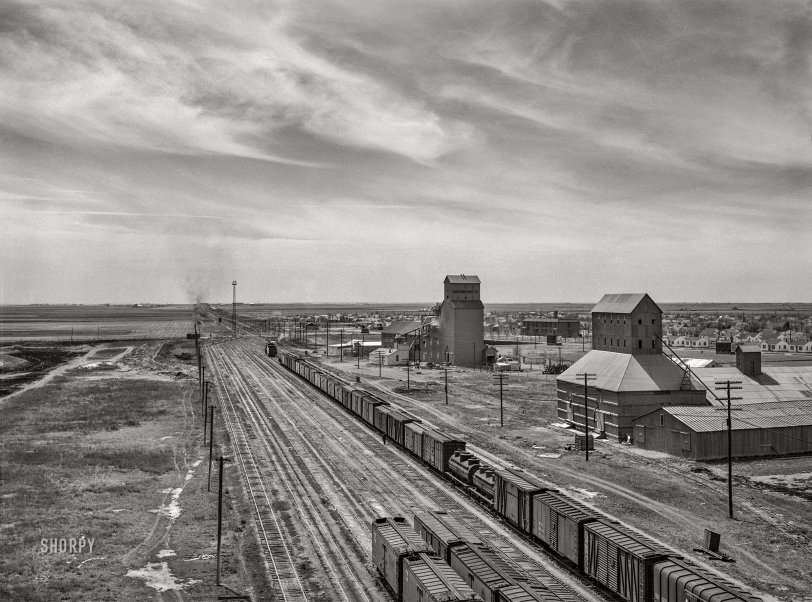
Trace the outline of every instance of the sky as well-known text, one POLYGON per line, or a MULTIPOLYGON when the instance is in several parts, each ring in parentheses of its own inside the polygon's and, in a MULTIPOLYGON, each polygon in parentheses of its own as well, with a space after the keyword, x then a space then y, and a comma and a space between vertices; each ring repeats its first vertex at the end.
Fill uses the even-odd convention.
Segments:
POLYGON ((239 302, 407 302, 440 299, 445 274, 476 274, 486 302, 596 302, 604 293, 647 292, 657 301, 810 301, 812 256, 812 4, 787 1, 420 1, 275 2, 4 0, 0 5, 0 303, 230 302, 235 279, 239 302))

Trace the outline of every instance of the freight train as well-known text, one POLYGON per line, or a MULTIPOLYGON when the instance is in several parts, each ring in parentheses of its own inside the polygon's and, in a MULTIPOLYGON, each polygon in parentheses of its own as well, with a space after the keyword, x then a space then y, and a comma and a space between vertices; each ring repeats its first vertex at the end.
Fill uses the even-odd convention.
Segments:
POLYGON ((519 470, 497 469, 466 450, 466 442, 446 434, 395 405, 293 353, 285 351, 278 354, 281 364, 326 394, 371 428, 387 437, 420 461, 476 499, 529 540, 540 544, 576 572, 585 576, 616 597, 627 602, 764 602, 759 598, 739 588, 723 578, 692 563, 676 552, 663 546, 519 470))

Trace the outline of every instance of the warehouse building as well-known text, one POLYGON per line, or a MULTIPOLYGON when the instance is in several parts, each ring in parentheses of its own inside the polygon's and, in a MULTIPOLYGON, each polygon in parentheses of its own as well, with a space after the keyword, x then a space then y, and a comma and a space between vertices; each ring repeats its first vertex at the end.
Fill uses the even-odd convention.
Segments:
POLYGON ((418 358, 423 361, 437 363, 449 363, 474 367, 484 362, 484 306, 480 298, 480 281, 477 276, 463 275, 447 275, 444 281, 444 298, 435 316, 424 323, 419 343, 417 345, 418 358))
POLYGON ((524 336, 538 336, 542 337, 551 336, 558 336, 566 338, 574 338, 580 336, 581 326, 579 319, 559 318, 557 316, 552 318, 523 318, 520 334, 524 336))
MULTIPOLYGON (((718 407, 675 406, 656 409, 637 418, 634 422, 634 444, 644 449, 653 450, 700 461, 725 459, 728 455, 727 434, 727 407, 718 407)), ((799 401, 776 401, 738 406, 732 411, 732 456, 737 457, 769 457, 812 452, 812 399, 799 401)))
POLYGON ((706 405, 705 392, 694 384, 686 371, 662 354, 660 340, 656 337, 662 335, 662 311, 646 293, 605 295, 592 311, 593 350, 577 361, 557 378, 557 410, 559 418, 583 430, 585 422, 590 429, 620 440, 634 437, 634 418, 665 406, 706 405), (577 375, 586 373, 592 376, 585 396, 583 378, 577 375))

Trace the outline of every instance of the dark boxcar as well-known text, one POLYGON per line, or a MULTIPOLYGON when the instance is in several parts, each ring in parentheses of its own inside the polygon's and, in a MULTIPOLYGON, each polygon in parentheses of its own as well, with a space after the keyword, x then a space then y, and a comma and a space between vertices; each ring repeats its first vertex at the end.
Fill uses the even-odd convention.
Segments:
POLYGON ((386 434, 388 425, 388 418, 392 410, 389 405, 380 404, 373 408, 373 416, 372 425, 380 432, 386 434))
POLYGON ((584 524, 583 553, 583 572, 629 602, 647 602, 653 599, 653 565, 667 556, 670 552, 654 542, 614 522, 601 520, 584 524))
POLYGON ((532 533, 532 498, 536 494, 548 489, 527 473, 505 469, 494 471, 494 508, 496 512, 522 531, 528 534, 532 533))
POLYGON ((421 553, 415 558, 406 558, 403 562, 403 573, 402 602, 449 602, 469 600, 481 600, 465 582, 444 562, 436 557, 421 553))
POLYGON ((675 558, 670 558, 653 564, 653 593, 655 602, 682 602, 686 601, 695 602, 763 602, 762 598, 757 597, 734 585, 722 577, 684 560, 675 558))
POLYGON ((449 472, 459 480, 467 485, 473 485, 473 476, 480 464, 479 458, 470 452, 458 450, 453 454, 449 461, 449 472))
POLYGON ((423 435, 426 429, 423 425, 414 422, 404 425, 404 447, 410 452, 422 460, 423 439, 423 435))
POLYGON ((582 571, 583 567, 582 543, 583 537, 583 527, 585 523, 605 518, 602 514, 567 496, 555 491, 546 491, 533 496, 533 511, 532 534, 562 556, 570 560, 582 571))
POLYGON ((365 389, 357 388, 352 392, 351 397, 352 412, 359 416, 359 417, 363 418, 363 400, 366 396, 370 395, 365 389))
POLYGON ((450 565, 453 570, 458 573, 485 602, 493 602, 497 600, 498 593, 501 589, 529 579, 518 570, 509 565, 505 559, 498 552, 483 544, 473 544, 466 543, 450 548, 450 565))
POLYGON ((388 406, 390 404, 370 394, 363 398, 363 405, 362 416, 363 420, 369 424, 374 426, 374 411, 377 406, 384 405, 388 406))
POLYGON ((395 441, 401 446, 405 446, 405 425, 417 420, 414 417, 410 416, 404 412, 391 407, 391 409, 388 417, 387 428, 387 433, 389 437, 395 441))
POLYGON ((383 577, 387 585, 399 600, 402 593, 402 581, 403 561, 404 557, 415 557, 418 553, 430 551, 426 543, 409 526, 403 517, 387 517, 374 520, 371 525, 372 545, 372 556, 373 562, 383 577))
POLYGON ((489 465, 485 464, 481 464, 474 473, 472 479, 473 486, 475 490, 480 497, 488 501, 493 501, 494 493, 494 469, 489 465))
POLYGON ((562 602, 566 599, 560 597, 548 588, 536 583, 525 582, 513 585, 503 588, 498 591, 497 598, 498 602, 562 602))
POLYGON ((453 453, 458 450, 464 450, 466 445, 465 441, 455 439, 433 429, 427 428, 423 435, 423 460, 438 471, 444 473, 448 471, 448 462, 453 453))
POLYGON ((464 525, 454 516, 445 512, 428 511, 421 513, 415 513, 414 518, 414 529, 431 548, 437 554, 447 562, 450 562, 450 550, 453 546, 465 543, 482 543, 479 537, 469 528, 464 525))
POLYGON ((342 388, 342 392, 341 399, 342 405, 350 411, 352 411, 352 405, 351 398, 352 392, 355 388, 350 385, 343 385, 342 388))

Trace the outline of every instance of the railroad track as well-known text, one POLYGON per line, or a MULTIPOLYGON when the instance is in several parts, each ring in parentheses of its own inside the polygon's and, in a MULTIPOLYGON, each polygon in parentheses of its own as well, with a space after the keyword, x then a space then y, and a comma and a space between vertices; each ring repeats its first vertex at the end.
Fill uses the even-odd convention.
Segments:
POLYGON ((210 363, 217 366, 214 382, 219 392, 221 414, 230 436, 236 461, 244 480, 250 501, 254 508, 259 539, 269 567, 277 595, 284 601, 308 600, 307 592, 296 569, 290 544, 273 508, 273 504, 244 427, 238 415, 238 411, 234 398, 238 396, 237 403, 241 401, 239 393, 232 392, 232 388, 241 388, 238 379, 234 378, 225 366, 224 357, 220 347, 206 350, 210 363))
MULTIPOLYGON (((263 458, 268 473, 266 477, 277 485, 276 501, 285 500, 295 512, 299 522, 304 528, 304 533, 298 533, 296 527, 289 527, 290 539, 305 539, 312 545, 322 569, 332 586, 329 599, 357 600, 369 599, 366 588, 356 576, 356 568, 350 565, 343 549, 344 539, 331 528, 334 523, 327 510, 321 508, 319 503, 322 498, 318 485, 302 468, 302 460, 287 434, 288 426, 295 429, 295 425, 286 424, 283 413, 278 410, 291 400, 275 395, 276 408, 272 408, 268 393, 261 380, 256 379, 248 361, 239 363, 234 360, 235 353, 228 354, 224 351, 220 359, 224 367, 231 373, 240 376, 239 381, 232 380, 232 386, 238 393, 241 403, 241 416, 246 422, 247 429, 253 436, 254 443, 267 451, 263 458)), ((316 597, 323 596, 322 587, 315 585, 304 590, 316 597)))
POLYGON ((376 516, 397 514, 408 515, 416 511, 438 507, 451 511, 507 557, 511 563, 525 570, 564 599, 572 602, 595 598, 594 593, 577 584, 551 561, 541 563, 538 549, 507 534, 494 517, 482 520, 482 509, 445 481, 432 474, 404 452, 391 445, 384 445, 378 435, 320 392, 282 367, 279 363, 258 353, 256 341, 242 342, 231 349, 234 356, 239 355, 240 372, 257 394, 266 414, 280 425, 277 437, 289 455, 296 458, 305 473, 312 475, 321 486, 315 494, 324 498, 341 525, 340 531, 350 533, 360 554, 367 557, 369 548, 369 524, 376 516))

